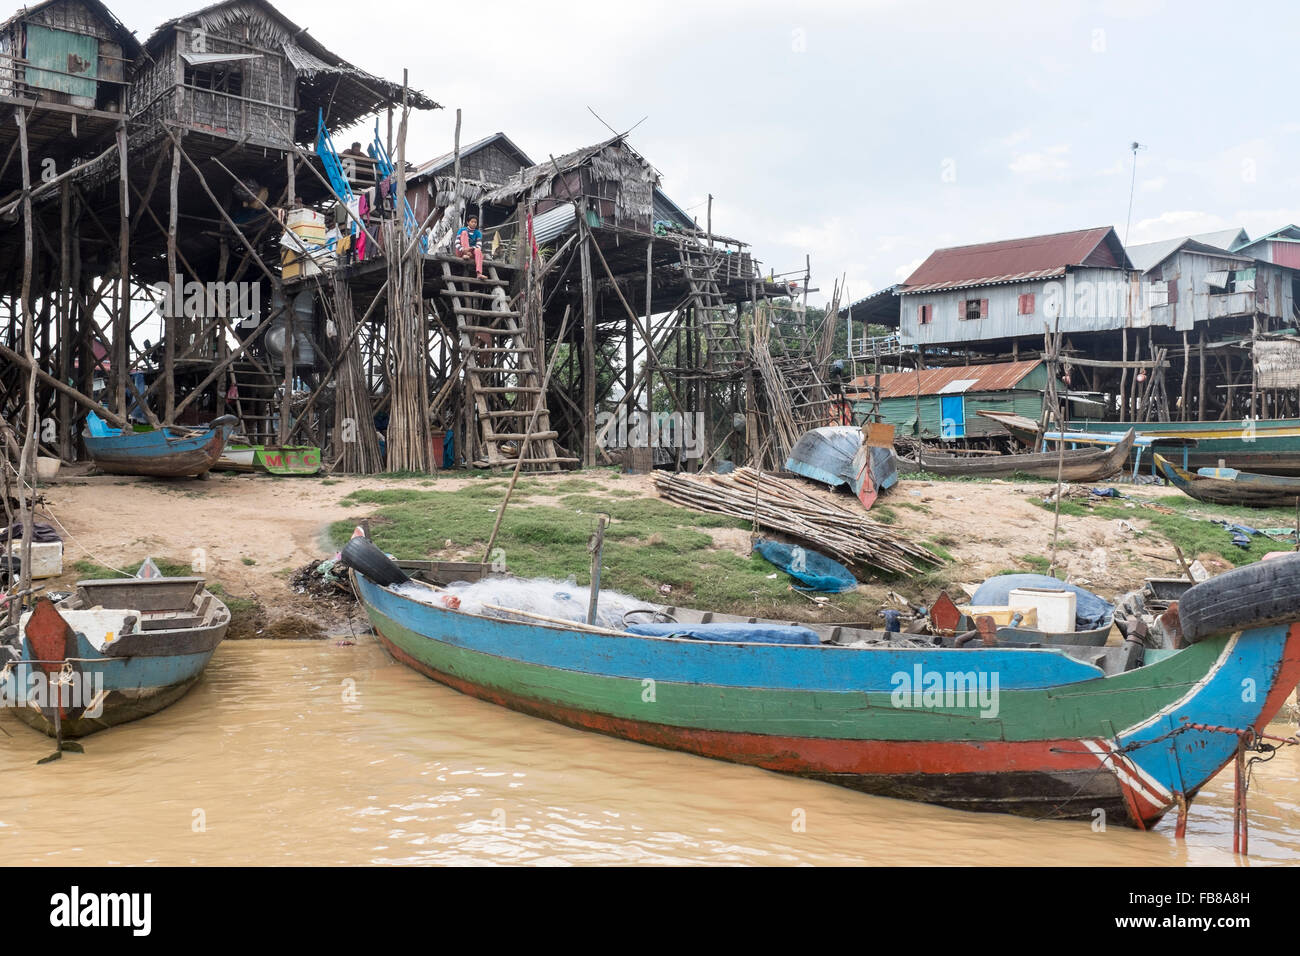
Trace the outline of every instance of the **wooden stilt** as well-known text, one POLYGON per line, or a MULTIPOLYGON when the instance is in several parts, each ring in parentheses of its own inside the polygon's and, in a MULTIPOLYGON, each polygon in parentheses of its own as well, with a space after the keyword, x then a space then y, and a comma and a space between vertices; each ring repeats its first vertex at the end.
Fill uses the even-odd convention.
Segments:
MULTIPOLYGON (((169 307, 163 310, 164 364, 163 402, 164 406, 163 422, 170 424, 175 420, 175 344, 177 333, 179 302, 172 298, 169 307)), ((179 207, 180 147, 174 143, 171 152, 167 246, 168 269, 167 278, 170 287, 176 288, 178 279, 177 264, 177 234, 179 207)))

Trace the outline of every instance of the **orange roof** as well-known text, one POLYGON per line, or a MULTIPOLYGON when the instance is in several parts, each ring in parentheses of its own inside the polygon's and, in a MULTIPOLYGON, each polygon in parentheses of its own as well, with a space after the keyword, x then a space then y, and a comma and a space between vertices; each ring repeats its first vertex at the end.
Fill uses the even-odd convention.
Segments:
MULTIPOLYGON (((948 394, 959 394, 971 391, 1001 391, 1013 389, 1027 376, 1043 363, 1040 359, 1015 362, 928 369, 893 373, 882 374, 880 378, 881 399, 917 396, 917 383, 919 378, 921 395, 948 394)), ((870 390, 874 383, 874 376, 868 375, 855 378, 848 391, 870 390)))

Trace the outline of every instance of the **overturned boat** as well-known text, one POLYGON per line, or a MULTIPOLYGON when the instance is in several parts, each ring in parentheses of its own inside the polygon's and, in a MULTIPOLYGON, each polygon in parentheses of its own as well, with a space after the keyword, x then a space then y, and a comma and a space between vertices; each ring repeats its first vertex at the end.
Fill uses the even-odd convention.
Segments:
POLYGON ((75 593, 57 605, 43 598, 21 619, 14 640, 0 644, 0 700, 23 722, 51 736, 75 738, 156 713, 182 697, 198 680, 213 653, 225 636, 230 622, 230 610, 195 577, 158 577, 78 581, 75 593))
POLYGON ((1100 481, 1117 473, 1123 468, 1133 448, 1136 433, 1131 429, 1110 447, 1057 450, 1038 453, 980 456, 921 453, 916 461, 900 457, 897 468, 905 474, 928 473, 946 477, 1006 478, 1018 474, 1054 479, 1060 474, 1062 481, 1077 482, 1100 481))
POLYGON ((786 470, 835 488, 846 484, 867 509, 873 505, 880 492, 893 486, 897 480, 896 456, 892 447, 872 447, 865 440, 863 429, 851 426, 823 426, 804 432, 792 448, 785 464, 786 470))
POLYGON ((1100 808, 1111 821, 1147 829, 1172 808, 1182 807, 1237 754, 1242 736, 1262 729, 1300 680, 1300 556, 1243 567, 1188 589, 1182 600, 1185 646, 1148 648, 1135 639, 1113 647, 995 643, 957 647, 954 640, 835 626, 804 626, 648 604, 612 628, 488 604, 467 610, 453 594, 413 582, 364 537, 346 545, 342 555, 378 638, 399 662, 457 690, 521 712, 616 737, 839 784, 856 790, 970 810, 1007 812, 1037 817, 1092 819, 1100 808), (1253 606, 1251 595, 1269 586, 1274 599, 1266 608, 1253 606), (1258 693, 1240 693, 1248 677, 1258 693))

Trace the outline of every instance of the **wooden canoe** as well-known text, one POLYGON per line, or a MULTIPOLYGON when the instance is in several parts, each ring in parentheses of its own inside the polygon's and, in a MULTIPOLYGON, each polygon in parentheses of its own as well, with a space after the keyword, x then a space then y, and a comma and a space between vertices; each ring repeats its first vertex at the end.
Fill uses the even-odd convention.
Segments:
POLYGON ((90 580, 78 582, 75 594, 54 606, 45 599, 24 622, 15 660, 0 685, 0 701, 11 707, 17 718, 52 737, 56 730, 52 704, 60 705, 59 726, 63 737, 75 738, 156 713, 182 697, 195 684, 229 627, 230 613, 225 604, 205 588, 202 577, 90 580), (54 702, 34 672, 53 673, 70 666, 72 675, 59 700, 54 702), (58 637, 66 631, 69 635, 61 645, 58 637))
POLYGON ((1109 447, 1066 450, 1062 454, 1056 450, 1029 454, 968 457, 925 453, 920 462, 899 458, 899 471, 905 473, 925 472, 947 477, 1009 477, 1017 473, 1052 479, 1057 477, 1059 467, 1062 480, 1073 482, 1099 481, 1122 470, 1132 449, 1135 435, 1131 428, 1121 441, 1109 447))
POLYGON ((220 458, 226 443, 239 421, 232 415, 221 416, 204 428, 194 429, 173 427, 120 429, 110 427, 91 411, 83 435, 87 450, 96 467, 105 473, 159 477, 196 477, 207 473, 220 458))
MULTIPOLYGON (((1066 429, 1071 432, 1099 432, 1099 437, 1133 428, 1139 439, 1149 439, 1153 446, 1173 449, 1188 445, 1187 464, 1194 469, 1217 466, 1222 460, 1229 467, 1264 475, 1300 476, 1300 422, 1289 419, 1263 419, 1244 425, 1240 422, 1196 422, 1120 423, 1088 419, 1070 421, 1066 429)), ((981 410, 976 414, 1001 424, 1016 439, 1032 447, 1039 438, 1038 423, 1020 416, 998 412, 981 410)))
POLYGON ((1169 483, 1191 497, 1209 503, 1262 508, 1269 507, 1295 507, 1300 499, 1300 478, 1257 474, 1227 469, 1223 475, 1213 477, 1189 473, 1158 454, 1154 454, 1154 463, 1169 483))
POLYGON ((770 643, 698 637, 703 624, 773 624, 719 614, 667 609, 684 630, 650 636, 537 617, 493 616, 449 608, 408 582, 385 587, 353 569, 354 586, 381 644, 399 661, 434 680, 486 701, 583 730, 843 785, 861 791, 972 810, 1091 820, 1101 808, 1109 821, 1146 829, 1195 793, 1236 756, 1238 737, 1221 728, 1264 728, 1300 679, 1300 624, 1282 624, 1204 639, 1180 650, 1149 650, 1138 660, 1122 646, 1077 648, 917 646, 906 636, 811 624, 816 643, 770 643), (992 697, 975 701, 952 691, 957 676, 970 688, 994 689, 992 697), (1241 680, 1257 681, 1258 694, 1242 695, 1241 680))

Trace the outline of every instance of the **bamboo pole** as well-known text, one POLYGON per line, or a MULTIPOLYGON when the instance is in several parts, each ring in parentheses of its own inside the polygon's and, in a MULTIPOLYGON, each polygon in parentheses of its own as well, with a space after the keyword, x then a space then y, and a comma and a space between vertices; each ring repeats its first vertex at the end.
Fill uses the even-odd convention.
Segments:
MULTIPOLYGON (((164 410, 163 421, 167 424, 173 424, 175 416, 175 341, 177 330, 176 312, 179 305, 172 297, 170 306, 163 316, 164 356, 164 410)), ((169 195, 169 215, 167 241, 168 283, 174 283, 177 275, 177 233, 179 208, 180 146, 173 142, 169 195)))
POLYGON ((30 159, 25 110, 19 108, 14 114, 18 129, 23 197, 22 203, 24 255, 22 271, 21 300, 24 351, 28 364, 24 433, 17 478, 22 537, 19 592, 31 587, 31 555, 36 489, 35 467, 36 461, 36 397, 37 365, 34 352, 34 319, 31 306, 31 293, 34 249, 33 216, 31 196, 30 159), (30 480, 31 499, 26 487, 30 480))

